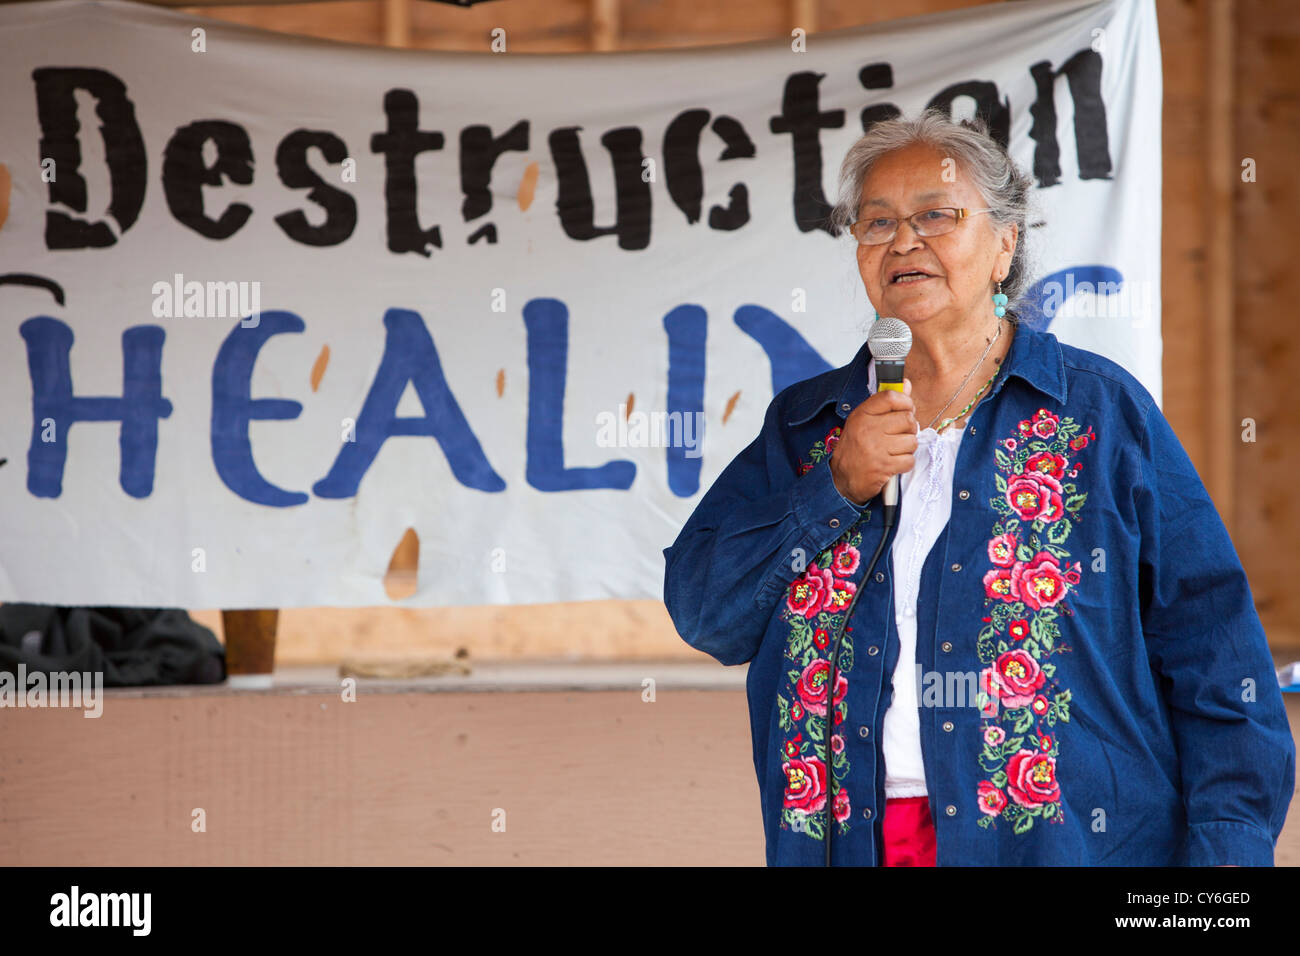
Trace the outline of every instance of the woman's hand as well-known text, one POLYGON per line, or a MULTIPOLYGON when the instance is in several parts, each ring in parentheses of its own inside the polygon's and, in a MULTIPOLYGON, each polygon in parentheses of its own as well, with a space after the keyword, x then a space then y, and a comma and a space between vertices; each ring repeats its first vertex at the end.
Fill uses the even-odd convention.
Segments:
POLYGON ((918 425, 914 413, 910 379, 904 378, 904 390, 880 389, 850 412, 832 454, 830 466, 834 484, 843 496, 860 506, 876 496, 893 475, 908 472, 913 468, 915 452, 918 446, 918 425))

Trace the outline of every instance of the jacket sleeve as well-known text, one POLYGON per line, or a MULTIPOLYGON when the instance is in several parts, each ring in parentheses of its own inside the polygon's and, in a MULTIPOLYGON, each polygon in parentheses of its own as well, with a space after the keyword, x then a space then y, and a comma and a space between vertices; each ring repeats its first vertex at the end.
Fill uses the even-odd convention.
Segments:
POLYGON ((687 643, 729 666, 748 662, 757 654, 769 621, 792 580, 863 513, 839 493, 831 477, 829 455, 800 477, 785 448, 780 429, 784 423, 778 395, 768 406, 761 433, 724 470, 702 498, 672 545, 665 550, 664 602, 678 632, 687 643))
POLYGON ((1136 493, 1141 536, 1139 570, 1143 630, 1151 665, 1159 673, 1178 751, 1188 827, 1186 854, 1188 866, 1270 865, 1295 786, 1295 747, 1271 656, 1242 564, 1211 498, 1166 418, 1153 403, 1147 411, 1142 450, 1142 486, 1136 493))

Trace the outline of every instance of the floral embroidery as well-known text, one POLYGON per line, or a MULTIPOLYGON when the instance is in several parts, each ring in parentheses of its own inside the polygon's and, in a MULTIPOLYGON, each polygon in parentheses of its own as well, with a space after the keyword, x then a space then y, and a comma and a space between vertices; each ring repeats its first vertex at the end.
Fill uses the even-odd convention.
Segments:
MULTIPOLYGON (((841 834, 850 830, 851 802, 843 783, 850 770, 844 739, 836 730, 847 718, 848 673, 853 669, 853 644, 846 618, 858 586, 851 578, 861 570, 861 533, 852 526, 833 544, 821 552, 789 586, 780 617, 789 629, 785 651, 788 685, 778 692, 777 705, 781 732, 780 757, 786 781, 780 827, 824 839, 828 793, 834 792, 831 811, 841 834), (828 780, 823 725, 829 710, 832 715, 830 757, 833 788, 828 780), (831 685, 830 655, 841 627, 839 666, 833 689, 831 685)), ((842 431, 836 426, 809 451, 810 462, 801 461, 797 470, 801 477, 830 455, 842 431)))
POLYGON ((1063 546, 1077 523, 1087 496, 1070 481, 1083 466, 1069 457, 1097 439, 1092 430, 1040 407, 1032 417, 1018 423, 1016 435, 996 443, 996 494, 989 503, 1002 516, 993 527, 987 551, 992 567, 983 577, 986 609, 993 604, 976 644, 982 665, 978 702, 982 717, 980 765, 989 776, 978 784, 979 826, 996 828, 996 819, 1006 819, 1017 835, 1031 830, 1036 821, 1063 822, 1060 785, 1056 777, 1058 746, 1053 729, 1058 721, 1069 723, 1070 691, 1056 683, 1053 656, 1071 649, 1060 641, 1059 615, 1072 613, 1065 600, 1081 579, 1081 566, 1063 546))

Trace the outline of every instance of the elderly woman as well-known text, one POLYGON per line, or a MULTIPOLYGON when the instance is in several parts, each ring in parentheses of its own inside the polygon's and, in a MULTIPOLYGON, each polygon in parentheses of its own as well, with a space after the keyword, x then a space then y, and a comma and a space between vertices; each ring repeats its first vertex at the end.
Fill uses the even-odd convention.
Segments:
POLYGON ((1019 324, 1012 306, 1027 287, 1025 224, 1030 182, 980 122, 954 124, 940 113, 874 124, 844 158, 833 222, 857 238, 857 265, 869 299, 912 331, 903 391, 876 387, 876 363, 865 343, 848 365, 785 388, 769 405, 760 435, 719 475, 666 554, 665 605, 684 640, 729 666, 748 662, 747 697, 769 865, 1270 865, 1295 782, 1295 749, 1266 640, 1234 545, 1189 458, 1149 392, 1119 364, 1019 324), (897 523, 889 527, 878 494, 894 474, 902 477, 897 523))

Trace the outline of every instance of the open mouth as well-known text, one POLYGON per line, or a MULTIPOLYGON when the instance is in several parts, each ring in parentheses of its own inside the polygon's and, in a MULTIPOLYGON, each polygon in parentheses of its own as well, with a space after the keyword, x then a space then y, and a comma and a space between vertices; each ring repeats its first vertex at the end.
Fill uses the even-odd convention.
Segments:
POLYGON ((933 277, 927 274, 919 272, 909 272, 903 273, 891 280, 891 284, 903 284, 920 282, 933 277))

